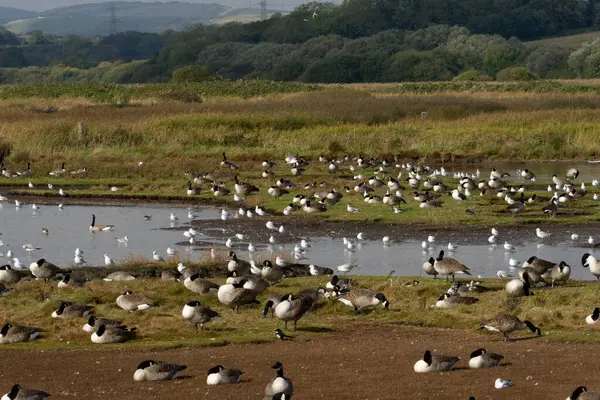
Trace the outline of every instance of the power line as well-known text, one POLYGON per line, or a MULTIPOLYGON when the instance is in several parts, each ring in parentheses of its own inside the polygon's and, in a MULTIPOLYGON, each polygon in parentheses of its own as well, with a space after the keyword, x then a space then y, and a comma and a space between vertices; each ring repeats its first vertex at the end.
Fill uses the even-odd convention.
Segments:
POLYGON ((110 35, 115 35, 116 33, 117 18, 116 17, 116 7, 113 3, 109 6, 110 16, 110 21, 109 19, 110 25, 110 35))
POLYGON ((267 19, 267 4, 266 0, 261 0, 263 1, 259 2, 260 8, 260 17, 261 21, 263 21, 267 19))

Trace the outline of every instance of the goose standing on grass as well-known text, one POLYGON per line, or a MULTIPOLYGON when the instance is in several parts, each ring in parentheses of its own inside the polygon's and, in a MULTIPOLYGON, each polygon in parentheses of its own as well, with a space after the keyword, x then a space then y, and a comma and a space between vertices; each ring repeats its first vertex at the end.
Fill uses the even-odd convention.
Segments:
POLYGON ((24 342, 32 341, 36 339, 41 335, 42 329, 34 327, 18 326, 14 326, 8 323, 1 328, 0 333, 0 344, 8 344, 24 342))
POLYGON ((98 344, 103 344, 120 343, 136 339, 136 327, 129 328, 125 326, 109 327, 103 324, 98 326, 96 331, 92 333, 91 338, 91 342, 98 344))
POLYGON ((599 280, 600 280, 600 264, 595 257, 588 253, 585 253, 582 257, 582 264, 584 268, 589 268, 590 272, 599 280))
POLYGON ((31 175, 31 162, 28 161, 27 165, 27 169, 15 172, 19 176, 27 176, 31 175))
POLYGON ((422 358, 414 364, 414 371, 418 373, 433 372, 439 372, 450 371, 453 367, 460 359, 459 357, 446 356, 442 355, 432 354, 430 350, 426 350, 422 358))
POLYGON ((465 265, 452 258, 444 258, 444 250, 441 250, 437 258, 434 262, 434 269, 441 275, 446 275, 446 282, 451 275, 454 282, 455 279, 455 274, 464 274, 471 275, 469 268, 465 265))
POLYGON ((508 314, 501 314, 481 324, 479 329, 482 329, 494 332, 501 332, 504 337, 504 341, 510 341, 508 334, 515 331, 523 330, 528 328, 539 336, 543 336, 541 330, 529 321, 522 321, 514 315, 508 314))
POLYGON ((600 392, 596 392, 588 391, 588 390, 585 386, 581 386, 577 388, 573 391, 573 393, 565 400, 600 400, 600 392))
POLYGON ((561 282, 566 283, 569 279, 571 274, 571 270, 570 266, 565 263, 567 262, 561 261, 560 264, 556 265, 544 273, 541 277, 543 281, 547 283, 551 281, 551 287, 553 288, 555 282, 561 282))
POLYGON ((238 313, 240 307, 238 306, 252 304, 261 304, 256 300, 257 292, 244 288, 245 280, 243 280, 237 284, 226 284, 219 287, 217 294, 218 299, 222 304, 231 306, 234 313, 238 313))
POLYGON ((156 304, 151 300, 145 296, 140 294, 135 294, 130 290, 128 290, 121 295, 117 297, 116 302, 117 305, 124 310, 134 312, 132 311, 144 310, 152 307, 156 307, 156 304))
POLYGON ((506 293, 510 296, 516 297, 529 296, 534 295, 530 290, 530 274, 526 273, 521 274, 522 279, 515 278, 511 280, 505 285, 505 289, 506 293))
POLYGON ((29 268, 33 276, 34 276, 38 279, 44 279, 46 282, 57 275, 57 273, 63 271, 55 265, 46 261, 44 258, 43 258, 31 264, 29 268))
POLYGON ((234 184, 235 191, 238 195, 243 196, 254 194, 259 192, 259 189, 255 186, 249 183, 241 182, 239 180, 237 175, 235 175, 235 186, 234 184))
POLYGON ((194 325, 196 333, 198 330, 198 325, 200 325, 200 329, 202 332, 204 324, 215 320, 221 317, 219 313, 206 306, 202 306, 199 301, 192 301, 184 305, 182 312, 183 319, 194 325))
POLYGON ((363 309, 378 306, 376 305, 382 304, 386 310, 389 310, 389 302, 383 293, 376 293, 372 290, 368 289, 359 288, 357 289, 353 289, 349 292, 340 296, 338 300, 346 305, 354 308, 355 314, 359 314, 362 313, 363 309))
POLYGON ((597 323, 600 316, 600 308, 598 307, 596 307, 591 314, 586 317, 585 320, 588 325, 593 325, 597 323))
POLYGON ((118 327, 122 325, 122 321, 115 320, 103 318, 99 318, 95 316, 90 316, 87 322, 83 327, 83 331, 90 333, 94 332, 100 325, 104 325, 107 329, 108 328, 118 327))
POLYGON ((240 370, 236 369, 232 369, 226 368, 221 365, 218 365, 214 367, 209 369, 207 375, 207 385, 232 384, 236 384, 240 383, 241 375, 244 373, 240 370))
POLYGON ((291 398, 293 394, 293 385, 291 380, 284 375, 283 366, 281 362, 276 362, 271 368, 276 369, 276 376, 270 380, 265 389, 265 395, 271 398, 277 394, 282 393, 291 398))
POLYGON ((225 152, 222 153, 223 157, 223 161, 221 161, 220 166, 234 170, 240 169, 238 167, 238 166, 228 161, 225 152))
MULTIPOLYGON (((272 315, 285 322, 284 329, 288 330, 287 326, 289 320, 294 322, 294 332, 296 331, 297 321, 311 309, 313 304, 313 300, 310 296, 302 295, 293 296, 291 295, 284 295, 277 306, 273 310, 272 315)), ((263 310, 263 318, 267 318, 268 312, 273 306, 273 301, 268 299, 263 310)))
POLYGON ((176 378, 179 373, 187 368, 187 366, 167 363, 159 361, 145 360, 138 365, 133 376, 135 381, 148 381, 171 380, 176 378))
POLYGON ((435 276, 434 277, 434 279, 437 277, 438 273, 434 267, 435 259, 431 256, 428 261, 424 262, 423 266, 423 270, 426 274, 435 276))
POLYGON ((487 352, 487 350, 481 348, 474 351, 470 354, 469 367, 473 369, 497 367, 505 356, 499 355, 501 354, 487 352))
POLYGON ((92 232, 102 232, 109 231, 113 229, 114 225, 108 225, 96 224, 96 218, 95 214, 92 214, 92 222, 89 229, 92 232))
POLYGON ((32 389, 23 387, 18 384, 14 384, 8 393, 2 396, 1 400, 47 400, 51 395, 39 389, 32 389))
POLYGON ((93 311, 93 306, 82 305, 78 305, 65 302, 62 302, 57 310, 56 310, 50 315, 54 318, 61 318, 65 319, 80 318, 86 316, 93 311))

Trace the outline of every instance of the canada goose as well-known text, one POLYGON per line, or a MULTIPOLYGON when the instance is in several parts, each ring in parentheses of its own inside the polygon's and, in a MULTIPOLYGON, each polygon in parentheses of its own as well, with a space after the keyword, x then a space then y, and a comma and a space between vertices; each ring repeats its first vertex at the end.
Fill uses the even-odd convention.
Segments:
POLYGON ((553 262, 537 258, 536 256, 531 256, 523 265, 523 269, 528 267, 533 269, 540 274, 543 274, 557 264, 553 262))
POLYGON ((261 165, 265 168, 272 168, 276 166, 277 164, 275 162, 268 160, 264 160, 261 165))
POLYGON ((430 352, 430 350, 426 350, 424 354, 422 359, 418 360, 414 365, 414 371, 418 373, 433 372, 439 372, 448 371, 452 369, 454 365, 461 359, 457 357, 439 355, 435 355, 430 352))
POLYGON ((55 265, 48 262, 43 258, 35 262, 30 265, 30 270, 33 276, 39 279, 44 279, 46 282, 58 274, 62 270, 55 265))
POLYGON ((218 290, 217 297, 222 304, 231 306, 234 313, 237 313, 240 305, 255 304, 261 304, 255 299, 258 293, 244 288, 245 280, 243 280, 238 284, 221 285, 218 290))
POLYGON ((268 281, 272 283, 276 283, 280 281, 283 277, 283 269, 278 265, 274 265, 268 260, 263 261, 263 267, 261 273, 262 277, 268 281))
POLYGON ((164 270, 161 274, 161 280, 168 281, 176 281, 180 279, 181 275, 177 270, 164 270))
POLYGON ((240 182, 237 175, 235 175, 235 187, 234 185, 235 190, 238 195, 249 195, 260 192, 259 191, 259 189, 255 186, 251 184, 243 182, 240 182))
POLYGON ((88 315, 93 310, 93 306, 71 304, 66 302, 62 302, 57 310, 56 310, 50 315, 54 318, 61 318, 65 319, 80 318, 88 315))
POLYGON ((182 318, 190 323, 194 324, 196 333, 197 332, 198 324, 200 325, 200 330, 203 331, 203 325, 207 323, 215 320, 221 317, 222 315, 206 306, 202 306, 199 301, 192 301, 184 305, 182 312, 182 318))
POLYGON ((304 212, 308 213, 312 213, 323 212, 327 211, 327 207, 323 203, 317 202, 318 203, 313 203, 309 200, 307 200, 302 208, 304 212))
POLYGON ((26 176, 31 175, 31 162, 28 161, 27 165, 27 169, 15 172, 19 176, 26 176))
POLYGON ((144 310, 152 307, 156 307, 155 303, 145 296, 140 294, 133 294, 132 290, 128 290, 121 295, 116 298, 116 304, 121 308, 128 311, 144 310))
POLYGON ((600 309, 599 307, 595 307, 592 313, 593 314, 588 315, 585 320, 587 324, 592 325, 597 323, 600 316, 600 309))
POLYGON ((590 272, 600 280, 600 264, 595 257, 588 253, 585 253, 582 257, 582 264, 584 268, 589 268, 590 272))
POLYGON ((428 261, 426 261, 423 265, 423 271, 429 275, 433 275, 435 280, 436 276, 437 278, 438 273, 436 269, 434 268, 435 260, 433 257, 430 257, 428 261))
POLYGON ((50 396, 49 394, 43 391, 36 389, 24 388, 18 384, 12 385, 12 387, 10 392, 2 396, 1 400, 47 400, 50 396))
POLYGON ((235 170, 239 169, 238 166, 228 161, 225 152, 222 153, 223 157, 223 160, 220 165, 223 167, 229 168, 230 169, 235 170))
POLYGON ((455 279, 454 275, 458 273, 466 274, 471 275, 468 267, 463 264, 452 258, 444 258, 444 250, 441 250, 437 258, 434 263, 434 269, 441 275, 446 275, 446 279, 447 281, 449 276, 452 276, 453 280, 455 279))
POLYGON ((10 344, 15 343, 26 342, 34 340, 38 338, 42 331, 42 329, 34 327, 18 326, 14 326, 8 323, 1 328, 0 333, 0 344, 10 344))
POLYGON ((497 367, 500 363, 504 356, 494 353, 488 353, 486 349, 481 348, 474 351, 470 354, 469 367, 473 369, 495 367, 497 367))
POLYGON ((543 213, 549 216, 549 217, 553 217, 557 214, 558 208, 558 199, 556 198, 552 198, 550 204, 547 205, 542 208, 543 213))
POLYGON ((107 328, 112 328, 121 326, 122 321, 107 319, 103 318, 99 318, 95 316, 90 316, 87 322, 83 327, 83 331, 90 333, 95 331, 100 325, 104 325, 107 328))
POLYGON ((21 277, 21 276, 17 271, 13 270, 11 266, 7 264, 6 265, 0 266, 0 282, 12 284, 10 283, 16 283, 20 281, 21 277))
POLYGON ((521 268, 518 272, 518 275, 521 280, 524 280, 524 276, 527 276, 529 279, 529 284, 532 286, 537 286, 541 282, 543 285, 543 279, 541 274, 531 267, 527 266, 529 267, 525 267, 521 268))
MULTIPOLYGON (((251 290, 260 294, 261 294, 265 291, 271 286, 269 282, 265 279, 261 277, 252 275, 245 277, 238 277, 239 280, 234 283, 238 283, 245 279, 243 287, 246 289, 251 290)), ((240 274, 235 271, 229 273, 232 274, 232 278, 240 274)))
POLYGON ((240 379, 243 372, 237 369, 232 369, 226 368, 221 365, 218 365, 214 367, 209 369, 207 375, 207 385, 231 384, 235 384, 240 383, 240 379))
POLYGON ((566 174, 566 177, 571 180, 575 179, 579 176, 580 172, 579 170, 575 168, 572 168, 568 170, 566 174))
POLYGON ((91 336, 91 340, 93 343, 100 344, 121 343, 127 341, 135 339, 136 335, 136 327, 130 328, 123 326, 114 326, 108 327, 104 324, 100 324, 97 328, 95 332, 91 336))
POLYGON ((524 273, 520 275, 522 279, 513 279, 508 282, 505 286, 505 290, 507 294, 514 297, 529 296, 534 295, 530 290, 530 274, 524 273))
POLYGON ((446 292, 439 297, 437 303, 436 301, 435 307, 442 308, 449 308, 460 305, 468 305, 473 304, 479 301, 479 299, 474 297, 467 297, 451 296, 446 292))
POLYGON ((213 186, 212 191, 214 196, 216 197, 225 196, 229 194, 230 192, 231 191, 225 188, 226 187, 218 186, 213 186))
POLYGON ((210 291, 218 291, 219 285, 206 279, 202 279, 199 274, 194 274, 185 279, 183 283, 186 288, 195 293, 202 294, 208 293, 210 291))
POLYGON ((288 378, 284 376, 283 366, 282 366, 281 362, 277 362, 270 368, 277 369, 276 376, 270 380, 265 389, 265 395, 272 398, 275 394, 283 393, 291 398, 293 394, 293 386, 292 381, 288 378))
POLYGON ((241 276, 248 274, 250 270, 250 263, 244 260, 238 259, 236 253, 230 250, 229 255, 229 261, 227 267, 229 271, 237 271, 241 276))
POLYGON ((66 170, 65 169, 65 162, 62 162, 61 167, 57 169, 50 172, 49 175, 54 176, 56 176, 64 174, 66 170))
POLYGON ((382 303, 386 310, 389 310, 389 302, 383 293, 376 293, 372 290, 359 288, 360 289, 354 289, 347 293, 342 295, 338 300, 347 305, 353 307, 356 314, 362 313, 362 309, 376 306, 382 303))
POLYGON ((530 180, 535 177, 535 174, 527 169, 523 170, 522 169, 520 176, 521 174, 521 178, 526 180, 530 180))
POLYGON ((191 181, 188 181, 187 184, 187 189, 186 193, 188 196, 192 196, 198 194, 198 192, 196 188, 194 188, 191 181))
POLYGON ((594 392, 588 391, 588 390, 585 386, 581 386, 577 388, 576 388, 571 395, 565 400, 600 400, 600 392, 594 392))
POLYGON ((115 226, 113 225, 96 225, 96 218, 95 214, 92 214, 92 222, 89 229, 91 232, 95 232, 110 231, 115 226))
POLYGON ((175 379, 178 373, 186 369, 187 365, 181 365, 171 364, 159 361, 145 360, 138 365, 134 374, 134 381, 147 381, 170 380, 175 379))
POLYGON ((130 274, 123 271, 117 271, 108 275, 102 280, 107 281, 125 281, 134 280, 135 278, 134 276, 130 274))
POLYGON ((569 265, 568 265, 563 261, 561 261, 560 264, 556 265, 550 269, 542 275, 542 279, 546 282, 551 282, 551 286, 553 287, 555 282, 562 282, 566 283, 570 277, 571 273, 571 269, 569 265))
POLYGON ((513 217, 516 217, 517 214, 525 210, 525 208, 524 193, 521 193, 520 200, 515 202, 514 203, 507 206, 507 210, 513 214, 513 217))
POLYGON ((278 198, 284 195, 289 194, 289 191, 278 187, 276 186, 272 186, 268 189, 268 193, 272 196, 276 198, 278 198))
MULTIPOLYGON (((311 309, 313 301, 309 296, 300 296, 284 295, 281 299, 278 305, 273 310, 272 315, 284 321, 285 324, 284 329, 288 330, 287 326, 289 320, 294 322, 294 333, 296 330, 297 322, 305 313, 311 309)), ((263 317, 267 316, 268 312, 273 306, 273 301, 268 299, 263 310, 263 317)))
POLYGON ((85 283, 86 282, 84 278, 77 277, 75 278, 72 277, 71 274, 68 273, 64 275, 64 276, 58 283, 58 288, 80 287, 83 287, 85 283))
POLYGON ((504 341, 509 341, 508 334, 515 331, 528 328, 539 336, 543 335, 540 329, 527 320, 522 322, 516 315, 507 314, 501 314, 481 324, 479 329, 483 329, 495 332, 501 332, 504 336, 504 341))

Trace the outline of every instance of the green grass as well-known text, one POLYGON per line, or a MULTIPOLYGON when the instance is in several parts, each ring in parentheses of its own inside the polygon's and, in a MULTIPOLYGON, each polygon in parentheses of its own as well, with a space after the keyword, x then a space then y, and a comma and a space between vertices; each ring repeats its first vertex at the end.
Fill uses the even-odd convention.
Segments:
POLYGON ((543 45, 556 45, 565 48, 573 49, 574 50, 582 46, 584 43, 593 41, 600 38, 600 31, 591 31, 593 32, 588 32, 564 36, 553 37, 527 42, 526 41, 525 45, 530 47, 534 46, 543 45))
MULTIPOLYGON (((138 326, 140 335, 138 339, 125 345, 115 345, 109 347, 143 347, 216 346, 230 344, 253 343, 275 340, 273 330, 277 327, 283 328, 283 322, 270 318, 262 319, 261 312, 262 306, 243 307, 238 315, 219 303, 215 294, 199 295, 190 292, 180 283, 162 281, 158 279, 140 278, 134 281, 122 282, 91 281, 85 289, 57 289, 56 283, 24 282, 17 284, 12 295, 0 299, 0 310, 3 316, 2 321, 40 327, 45 330, 44 339, 26 345, 18 344, 3 347, 18 348, 88 347, 92 345, 88 335, 81 331, 84 319, 70 320, 54 319, 49 316, 61 299, 83 304, 94 305, 96 315, 121 320, 129 326, 138 326), (182 320, 180 312, 185 303, 196 299, 220 312, 224 317, 208 325, 205 332, 196 334, 191 326, 182 320), (129 313, 118 308, 113 301, 126 289, 145 294, 158 303, 159 307, 141 312, 129 313)), ((584 319, 596 305, 597 283, 570 282, 566 287, 536 290, 534 296, 520 299, 507 299, 502 289, 505 282, 495 279, 486 280, 482 283, 493 290, 477 296, 481 299, 477 304, 449 309, 438 309, 430 307, 450 285, 443 280, 416 278, 420 283, 414 287, 406 285, 414 278, 382 277, 353 277, 356 286, 364 286, 385 294, 391 303, 389 313, 380 307, 364 315, 356 316, 350 308, 337 301, 321 300, 312 313, 298 321, 299 334, 306 337, 329 331, 343 331, 359 324, 376 324, 399 323, 418 326, 475 330, 483 321, 500 313, 513 313, 540 326, 547 339, 555 341, 600 342, 600 335, 596 329, 585 326, 584 319)), ((323 286, 328 278, 311 277, 290 279, 270 289, 267 293, 294 293, 302 289, 323 286)), ((267 294, 258 297, 263 304, 267 294)))

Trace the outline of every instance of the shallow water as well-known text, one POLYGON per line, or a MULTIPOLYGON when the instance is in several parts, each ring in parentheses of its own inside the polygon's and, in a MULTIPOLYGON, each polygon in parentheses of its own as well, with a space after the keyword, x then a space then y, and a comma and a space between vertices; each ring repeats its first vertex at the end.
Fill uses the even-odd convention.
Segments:
MULTIPOLYGON (((112 206, 66 205, 62 211, 56 205, 42 205, 39 210, 33 211, 30 204, 17 208, 12 204, 0 205, 0 239, 11 246, 0 247, 0 253, 5 253, 10 249, 25 266, 42 257, 60 265, 73 264, 74 250, 78 247, 84 251, 84 259, 91 265, 104 265, 104 254, 108 254, 117 263, 133 256, 151 258, 153 249, 166 258, 167 246, 177 250, 181 259, 197 261, 200 257, 205 256, 211 247, 225 249, 226 237, 235 237, 236 232, 229 222, 222 222, 222 229, 199 229, 202 234, 196 237, 197 243, 192 246, 184 242, 183 231, 189 227, 188 209, 162 205, 112 206), (92 213, 96 213, 98 224, 115 224, 114 231, 94 233, 89 231, 92 213), (22 244, 30 243, 41 248, 32 252, 23 251, 22 244), (118 243, 115 237, 129 236, 129 242, 125 244, 118 243), (178 222, 170 221, 170 212, 180 217, 178 222), (50 229, 49 235, 42 234, 41 227, 50 229), (152 215, 151 221, 144 221, 144 215, 152 215)), ((354 238, 356 251, 348 251, 341 238, 323 237, 311 238, 302 263, 310 263, 335 269, 339 265, 349 263, 357 266, 350 273, 362 275, 387 275, 393 270, 396 276, 422 276, 422 263, 431 257, 436 257, 440 250, 444 249, 447 257, 454 257, 470 267, 474 277, 495 277, 498 271, 515 272, 508 264, 510 257, 523 262, 532 255, 557 262, 564 260, 572 267, 572 279, 595 279, 587 270, 581 266, 581 255, 586 252, 593 252, 587 244, 587 235, 576 242, 570 241, 570 234, 565 232, 565 238, 553 238, 552 246, 539 239, 516 240, 500 236, 497 246, 491 246, 483 234, 479 241, 469 237, 469 243, 456 242, 458 249, 451 253, 447 248, 447 241, 439 237, 425 252, 420 243, 427 238, 414 238, 397 242, 392 236, 390 245, 384 246, 381 237, 367 237, 362 242, 354 238), (517 248, 512 252, 507 252, 503 246, 504 240, 509 240, 517 248)), ((242 241, 234 240, 234 248, 240 258, 264 258, 268 256, 284 255, 291 260, 295 243, 268 244, 257 241, 257 232, 242 232, 248 236, 242 241), (257 247, 258 252, 251 255, 247 250, 249 241, 257 247)), ((198 219, 215 220, 220 216, 219 210, 208 208, 200 208, 191 210, 198 219)), ((5 256, 0 258, 1 263, 9 262, 5 256)))

